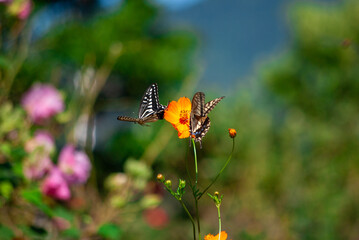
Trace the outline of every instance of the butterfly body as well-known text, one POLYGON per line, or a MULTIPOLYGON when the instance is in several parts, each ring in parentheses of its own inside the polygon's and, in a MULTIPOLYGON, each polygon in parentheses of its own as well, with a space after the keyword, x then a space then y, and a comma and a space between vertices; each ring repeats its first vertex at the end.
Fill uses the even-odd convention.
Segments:
POLYGON ((166 106, 159 103, 158 91, 158 87, 156 83, 149 86, 142 98, 139 109, 138 118, 136 118, 125 116, 118 116, 117 119, 121 121, 125 121, 137 123, 141 125, 145 125, 150 122, 154 122, 158 120, 163 119, 164 115, 164 111, 166 108, 166 106))
POLYGON ((196 92, 192 100, 192 108, 190 116, 190 135, 196 142, 200 142, 201 145, 202 138, 205 136, 209 129, 211 124, 209 117, 207 116, 209 113, 224 97, 217 98, 209 102, 205 103, 205 94, 202 92, 196 92))

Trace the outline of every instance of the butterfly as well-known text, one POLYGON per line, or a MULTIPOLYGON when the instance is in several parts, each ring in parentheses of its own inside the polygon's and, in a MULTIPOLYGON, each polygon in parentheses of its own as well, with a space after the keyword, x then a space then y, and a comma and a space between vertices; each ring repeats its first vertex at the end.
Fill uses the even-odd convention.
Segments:
POLYGON ((190 135, 196 142, 200 142, 200 146, 201 144, 202 138, 205 136, 209 129, 211 124, 209 117, 207 116, 212 109, 225 97, 223 96, 215 99, 209 102, 205 103, 205 94, 202 92, 198 92, 193 96, 192 103, 192 108, 190 116, 190 135))
POLYGON ((164 115, 164 110, 168 107, 159 103, 158 91, 158 87, 157 83, 153 83, 155 84, 151 84, 145 92, 142 98, 139 109, 138 118, 129 117, 125 116, 119 116, 118 115, 117 120, 137 123, 141 125, 145 125, 150 122, 154 122, 160 119, 163 119, 164 115))

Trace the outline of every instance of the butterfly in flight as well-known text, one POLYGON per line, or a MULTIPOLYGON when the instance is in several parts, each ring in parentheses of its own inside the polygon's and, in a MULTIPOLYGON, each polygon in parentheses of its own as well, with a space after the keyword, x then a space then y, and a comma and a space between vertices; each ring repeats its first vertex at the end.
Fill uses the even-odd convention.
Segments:
POLYGON ((168 107, 159 103, 158 91, 158 87, 157 83, 153 83, 155 84, 151 84, 145 92, 142 98, 139 109, 138 118, 129 117, 125 116, 119 116, 118 115, 117 120, 137 123, 141 125, 145 125, 150 122, 154 122, 160 119, 163 119, 164 115, 164 110, 168 107))
POLYGON ((212 109, 225 97, 221 97, 217 98, 209 102, 205 103, 205 94, 202 92, 196 92, 192 100, 192 108, 190 116, 190 135, 196 142, 200 142, 200 145, 202 148, 201 144, 202 138, 205 136, 209 129, 211 123, 209 117, 207 116, 212 109))

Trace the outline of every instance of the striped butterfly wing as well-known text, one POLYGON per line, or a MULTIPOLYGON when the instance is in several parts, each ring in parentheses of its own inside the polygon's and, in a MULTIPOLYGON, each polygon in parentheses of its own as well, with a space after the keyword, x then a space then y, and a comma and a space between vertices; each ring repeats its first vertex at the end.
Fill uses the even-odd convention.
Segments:
POLYGON ((165 105, 159 104, 159 109, 157 110, 157 114, 156 114, 158 119, 162 120, 163 118, 164 120, 164 115, 165 109, 168 107, 165 105))
POLYGON ((200 142, 201 144, 202 139, 207 133, 209 130, 211 123, 209 117, 204 117, 206 118, 202 118, 199 122, 201 123, 199 124, 198 124, 196 129, 192 132, 192 136, 196 142, 200 142))
POLYGON ((124 116, 119 116, 118 115, 117 120, 124 121, 139 123, 140 123, 141 119, 137 118, 135 118, 124 116))
POLYGON ((155 114, 159 104, 158 101, 158 88, 156 83, 151 85, 150 85, 143 96, 140 105, 139 112, 138 114, 140 119, 143 119, 150 118, 152 117, 150 116, 155 114))
POLYGON ((217 98, 205 104, 205 94, 201 92, 199 92, 194 95, 192 102, 192 107, 190 123, 191 136, 196 142, 200 142, 201 145, 202 138, 206 135, 209 130, 211 124, 210 121, 209 117, 207 116, 209 113, 224 97, 217 98))
POLYGON ((210 122, 208 117, 205 114, 205 94, 202 92, 196 92, 192 100, 192 107, 190 117, 190 134, 193 139, 197 142, 201 142, 201 141, 204 136, 208 131, 210 126, 210 122))
POLYGON ((122 121, 126 121, 138 123, 142 125, 149 122, 154 122, 158 120, 159 119, 163 119, 164 109, 167 107, 159 103, 158 91, 158 87, 157 83, 154 83, 149 86, 142 97, 139 109, 138 118, 135 118, 123 116, 119 116, 117 119, 122 121))
POLYGON ((205 98, 205 94, 202 92, 198 92, 193 96, 192 103, 192 107, 191 114, 198 117, 202 117, 206 116, 204 114, 205 98))
POLYGON ((217 98, 211 101, 206 103, 204 107, 205 114, 206 116, 208 115, 210 111, 212 111, 215 106, 225 97, 223 96, 218 98, 217 98))

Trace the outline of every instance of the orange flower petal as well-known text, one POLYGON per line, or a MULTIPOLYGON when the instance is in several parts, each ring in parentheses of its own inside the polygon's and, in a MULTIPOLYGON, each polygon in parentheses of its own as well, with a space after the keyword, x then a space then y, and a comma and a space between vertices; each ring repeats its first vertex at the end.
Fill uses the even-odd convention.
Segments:
POLYGON ((236 133, 237 134, 235 129, 231 128, 227 129, 229 130, 229 136, 232 138, 236 137, 236 133))
POLYGON ((173 126, 178 132, 178 137, 181 138, 185 138, 189 137, 189 121, 191 109, 191 102, 188 98, 184 97, 181 97, 177 102, 175 101, 170 102, 170 103, 165 111, 164 115, 164 119, 171 123, 173 126))
POLYGON ((210 234, 209 234, 205 236, 204 240, 214 240, 215 239, 214 235, 210 234))
POLYGON ((185 97, 181 97, 178 101, 178 102, 180 109, 186 111, 190 113, 191 109, 191 103, 190 99, 189 99, 185 97))
POLYGON ((190 136, 189 127, 188 128, 186 131, 178 132, 178 137, 181 138, 188 138, 190 136))
MULTIPOLYGON (((218 234, 215 236, 211 235, 213 234, 209 234, 205 236, 204 240, 218 240, 219 236, 219 234, 218 234)), ((226 232, 225 231, 221 231, 221 236, 220 240, 226 240, 227 238, 228 237, 226 232)))
POLYGON ((164 115, 164 119, 173 124, 177 124, 179 122, 179 118, 178 117, 180 113, 178 106, 178 103, 176 101, 172 101, 168 106, 165 111, 164 115))

